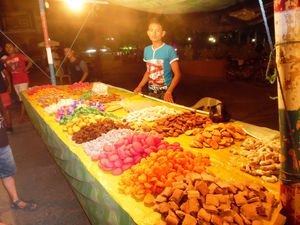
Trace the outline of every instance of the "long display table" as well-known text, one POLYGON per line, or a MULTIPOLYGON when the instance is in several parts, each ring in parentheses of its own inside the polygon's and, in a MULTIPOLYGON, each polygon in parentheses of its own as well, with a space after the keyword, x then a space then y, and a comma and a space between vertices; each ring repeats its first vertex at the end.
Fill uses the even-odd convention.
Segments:
MULTIPOLYGON (((143 202, 136 201, 133 197, 120 194, 117 187, 121 176, 114 176, 99 169, 97 162, 92 161, 90 156, 86 155, 82 147, 74 143, 68 135, 63 132, 61 126, 39 106, 35 102, 31 101, 26 92, 22 92, 24 106, 34 126, 46 144, 50 153, 65 176, 90 220, 92 224, 99 225, 115 225, 119 224, 126 225, 134 224, 147 225, 153 225, 161 220, 161 216, 151 208, 144 206, 143 202)), ((218 176, 226 180, 236 180, 240 182, 253 182, 262 183, 260 179, 239 171, 238 162, 234 161, 228 149, 217 150, 207 149, 196 150, 209 155, 211 159, 212 165, 209 169, 218 176)), ((186 107, 181 106, 143 97, 139 95, 133 95, 133 93, 126 90, 111 86, 109 86, 109 92, 118 94, 123 98, 128 98, 132 101, 148 101, 152 104, 165 105, 187 111, 186 107)), ((186 149, 196 151, 188 146, 192 137, 182 135, 176 138, 165 138, 171 143, 177 141, 186 149)), ((271 221, 265 222, 265 224, 283 224, 278 221, 282 218, 279 213, 280 206, 276 208, 271 221)), ((279 184, 263 183, 265 186, 279 198, 279 184)), ((113 113, 117 116, 121 116, 127 113, 123 108, 113 113)))

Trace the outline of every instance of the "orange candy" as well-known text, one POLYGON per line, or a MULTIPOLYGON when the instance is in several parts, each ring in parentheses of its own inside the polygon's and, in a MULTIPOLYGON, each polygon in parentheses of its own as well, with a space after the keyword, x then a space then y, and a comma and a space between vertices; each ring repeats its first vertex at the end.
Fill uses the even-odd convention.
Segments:
POLYGON ((210 161, 208 156, 204 156, 200 153, 196 154, 186 151, 160 150, 155 153, 151 153, 148 157, 143 159, 140 163, 135 165, 130 169, 124 172, 121 178, 120 185, 120 190, 122 193, 129 194, 138 199, 141 200, 145 197, 147 193, 154 195, 158 194, 166 187, 171 185, 175 180, 178 175, 185 175, 191 172, 202 172, 205 168, 205 167, 210 165, 210 161))

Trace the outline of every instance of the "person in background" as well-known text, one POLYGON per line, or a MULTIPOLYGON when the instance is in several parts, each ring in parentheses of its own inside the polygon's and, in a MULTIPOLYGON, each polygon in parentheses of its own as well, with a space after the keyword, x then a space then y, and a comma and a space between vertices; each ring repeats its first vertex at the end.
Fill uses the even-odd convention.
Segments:
POLYGON ((11 92, 11 79, 10 75, 5 68, 3 61, 0 58, 0 73, 1 71, 0 78, 0 99, 1 103, 3 106, 3 115, 5 119, 6 129, 8 133, 12 133, 13 131, 12 124, 11 113, 9 108, 11 105, 11 100, 10 96, 11 92))
POLYGON ((173 92, 175 88, 178 84, 180 80, 181 74, 178 61, 179 59, 174 48, 172 46, 165 44, 163 40, 162 40, 166 33, 161 23, 158 19, 154 18, 149 23, 147 32, 148 36, 152 43, 152 45, 145 47, 144 52, 144 59, 143 59, 146 63, 146 71, 143 77, 138 86, 134 89, 134 93, 140 93, 145 84, 148 83, 148 94, 151 96, 162 99, 169 102, 174 102, 173 96, 173 92))
POLYGON ((3 47, 1 45, 0 47, 0 60, 4 60, 7 56, 3 47))
POLYGON ((87 64, 84 60, 79 58, 73 50, 69 48, 64 48, 64 52, 65 56, 68 60, 69 61, 67 65, 68 72, 70 73, 71 77, 72 83, 78 82, 82 82, 86 81, 89 75, 89 72, 87 64))
POLYGON ((16 169, 15 161, 13 156, 11 148, 8 141, 8 137, 5 130, 4 119, 2 115, 2 111, 3 107, 1 103, 0 104, 0 178, 6 190, 7 191, 12 203, 11 208, 15 209, 26 210, 32 211, 33 210, 37 209, 37 204, 32 201, 28 201, 28 202, 21 200, 17 192, 14 176, 16 169))
MULTIPOLYGON (((32 62, 26 57, 21 53, 18 52, 15 47, 12 43, 6 43, 5 45, 5 49, 8 54, 8 56, 4 61, 6 68, 11 75, 12 77, 12 82, 17 95, 18 95, 20 102, 22 102, 21 98, 20 93, 25 90, 28 89, 29 81, 28 69, 32 67, 32 62)), ((23 104, 21 104, 20 111, 20 116, 19 120, 21 123, 24 119, 25 110, 23 104)))
POLYGON ((58 75, 58 77, 63 75, 64 73, 62 66, 61 68, 59 68, 60 66, 61 62, 61 58, 59 54, 58 49, 57 47, 52 47, 52 53, 53 63, 56 74, 57 77, 58 75), (59 71, 57 70, 59 69, 59 71))

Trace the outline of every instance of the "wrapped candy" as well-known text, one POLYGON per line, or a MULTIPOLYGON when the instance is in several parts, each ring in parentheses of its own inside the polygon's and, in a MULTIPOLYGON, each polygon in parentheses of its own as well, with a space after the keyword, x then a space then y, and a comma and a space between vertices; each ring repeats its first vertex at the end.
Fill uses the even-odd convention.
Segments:
POLYGON ((102 95, 107 95, 108 93, 108 86, 104 84, 99 82, 97 82, 93 83, 93 85, 92 90, 93 94, 102 95))

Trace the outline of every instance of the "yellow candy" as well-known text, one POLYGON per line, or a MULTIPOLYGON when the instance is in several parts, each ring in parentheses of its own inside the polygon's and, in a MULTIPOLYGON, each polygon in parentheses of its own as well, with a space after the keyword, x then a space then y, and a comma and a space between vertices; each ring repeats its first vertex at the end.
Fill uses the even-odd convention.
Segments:
POLYGON ((78 126, 74 126, 73 128, 73 132, 78 132, 80 129, 80 127, 78 126))

